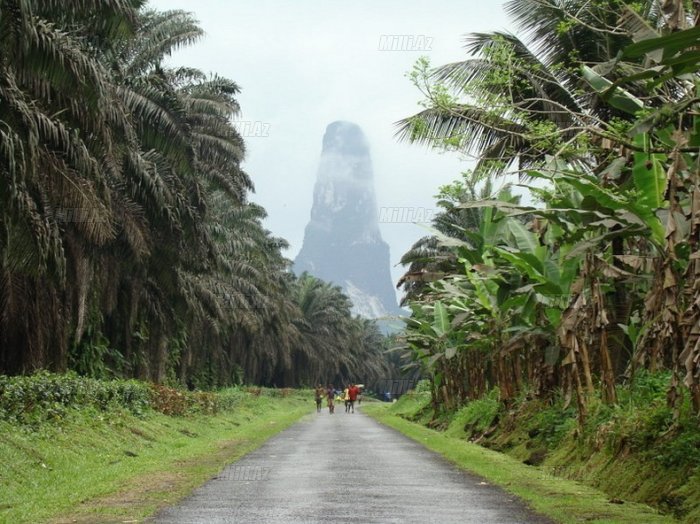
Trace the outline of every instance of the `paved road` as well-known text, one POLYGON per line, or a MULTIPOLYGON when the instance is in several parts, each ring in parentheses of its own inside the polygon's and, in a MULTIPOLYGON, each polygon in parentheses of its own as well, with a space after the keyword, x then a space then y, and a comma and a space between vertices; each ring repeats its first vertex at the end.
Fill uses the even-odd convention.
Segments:
POLYGON ((229 467, 178 505, 168 508, 157 515, 156 522, 163 524, 222 523, 309 523, 313 522, 400 523, 544 523, 548 521, 531 513, 515 497, 485 483, 479 478, 465 473, 413 441, 359 413, 345 414, 341 405, 334 415, 314 413, 270 440, 260 448, 229 467))

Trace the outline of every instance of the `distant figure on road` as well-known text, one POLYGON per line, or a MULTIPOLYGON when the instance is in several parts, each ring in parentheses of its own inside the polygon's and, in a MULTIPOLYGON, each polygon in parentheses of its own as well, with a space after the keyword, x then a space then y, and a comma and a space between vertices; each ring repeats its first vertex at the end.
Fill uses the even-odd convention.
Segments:
POLYGON ((332 384, 330 384, 326 392, 327 399, 327 403, 329 410, 329 414, 333 414, 334 412, 334 400, 335 392, 334 388, 332 384))
POLYGON ((316 408, 318 413, 320 413, 322 408, 322 404, 323 398, 326 394, 326 391, 321 384, 320 385, 319 383, 315 389, 315 394, 316 408))
POLYGON ((350 412, 350 401, 349 390, 351 386, 349 383, 344 390, 343 393, 343 399, 345 407, 345 412, 348 413, 350 412))
POLYGON ((354 404, 358 397, 360 390, 356 385, 351 384, 347 391, 349 400, 346 404, 346 410, 351 409, 354 414, 354 404))

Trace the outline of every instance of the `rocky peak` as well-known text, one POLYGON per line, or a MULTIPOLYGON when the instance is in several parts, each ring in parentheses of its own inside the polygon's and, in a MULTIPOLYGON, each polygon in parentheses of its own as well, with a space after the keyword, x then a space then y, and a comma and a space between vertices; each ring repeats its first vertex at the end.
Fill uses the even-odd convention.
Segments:
POLYGON ((368 142, 359 125, 350 122, 338 121, 328 125, 323 140, 323 145, 315 187, 310 221, 305 230, 303 246, 295 261, 295 272, 300 273, 305 271, 341 286, 353 301, 355 312, 369 318, 375 318, 400 314, 390 275, 389 247, 383 240, 379 231, 377 206, 374 188, 374 177, 368 142))

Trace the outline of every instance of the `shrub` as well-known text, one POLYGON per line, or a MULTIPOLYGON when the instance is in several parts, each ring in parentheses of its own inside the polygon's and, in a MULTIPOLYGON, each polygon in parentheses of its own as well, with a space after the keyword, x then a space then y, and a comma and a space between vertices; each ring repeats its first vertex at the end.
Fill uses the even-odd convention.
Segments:
POLYGON ((262 392, 262 388, 258 387, 248 387, 249 388, 246 388, 247 393, 248 393, 254 396, 260 396, 262 392))
POLYGON ((422 379, 416 383, 414 390, 417 393, 426 393, 424 392, 430 393, 432 389, 432 385, 430 380, 428 379, 422 379))
POLYGON ((136 414, 142 414, 150 405, 149 387, 145 384, 135 381, 116 380, 110 381, 103 381, 79 376, 74 373, 54 374, 43 371, 33 375, 12 377, 0 376, 0 419, 24 423, 63 418, 68 408, 91 408, 104 411, 117 406, 136 414))
POLYGON ((536 433, 539 438, 546 443, 548 448, 554 448, 559 445, 562 439, 576 427, 576 409, 571 405, 564 409, 562 400, 558 399, 554 404, 543 403, 538 405, 529 425, 528 430, 532 435, 536 433))
POLYGON ((470 401, 457 412, 454 416, 447 432, 448 435, 461 437, 465 436, 468 438, 478 433, 482 433, 492 425, 497 416, 501 406, 499 399, 499 393, 498 389, 494 389, 481 399, 470 401))
POLYGON ((228 388, 216 393, 217 410, 221 412, 230 411, 239 405, 247 395, 244 391, 238 388, 228 388))
POLYGON ((166 386, 154 384, 151 387, 151 406, 157 411, 166 415, 173 416, 181 416, 187 413, 189 406, 188 397, 188 393, 166 386))
MULTIPOLYGON (((213 414, 234 409, 247 395, 241 390, 233 388, 217 392, 190 392, 169 387, 131 380, 100 380, 78 376, 74 373, 56 374, 43 371, 29 376, 8 377, 0 375, 0 419, 26 425, 35 425, 48 420, 58 420, 64 417, 70 409, 92 409, 100 411, 115 409, 124 409, 139 416, 150 409, 171 416, 183 416, 191 414, 213 414)), ((283 397, 289 396, 292 390, 265 390, 265 394, 283 397)), ((260 396, 261 389, 255 388, 260 396)))
POLYGON ((666 468, 684 467, 697 468, 700 463, 700 432, 695 428, 688 428, 687 430, 676 435, 671 435, 657 446, 657 453, 654 458, 666 468))

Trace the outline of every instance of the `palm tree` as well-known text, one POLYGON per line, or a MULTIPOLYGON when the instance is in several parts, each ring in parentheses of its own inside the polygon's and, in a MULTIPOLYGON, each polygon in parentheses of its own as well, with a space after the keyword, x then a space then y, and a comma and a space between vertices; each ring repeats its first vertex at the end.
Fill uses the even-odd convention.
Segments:
POLYGON ((333 377, 337 381, 383 373, 384 359, 376 324, 351 317, 349 299, 336 287, 307 276, 297 279, 289 273, 290 263, 282 254, 287 245, 264 228, 265 210, 247 200, 254 184, 241 167, 246 147, 231 121, 238 115, 238 87, 233 81, 190 68, 167 68, 162 61, 174 51, 196 41, 203 32, 191 15, 181 11, 144 11, 142 0, 86 0, 81 2, 0 0, 0 359, 0 372, 22 372, 44 367, 60 370, 70 367, 86 374, 134 376, 161 382, 170 380, 205 388, 247 381, 271 385, 296 385, 333 377))
POLYGON ((398 136, 403 139, 431 146, 453 149, 476 158, 478 170, 503 174, 514 167, 524 174, 527 168, 541 165, 547 155, 555 154, 572 162, 584 169, 592 169, 602 157, 609 157, 611 146, 604 140, 615 131, 610 125, 616 119, 632 121, 630 115, 611 106, 582 81, 581 66, 587 65, 607 72, 618 51, 632 42, 640 26, 649 31, 660 23, 658 2, 651 0, 642 3, 641 14, 635 13, 621 1, 601 3, 582 0, 510 0, 504 8, 528 41, 523 41, 516 35, 500 32, 472 34, 466 38, 466 51, 475 58, 431 69, 426 61, 418 64, 412 75, 413 80, 426 96, 425 110, 400 122, 398 136), (589 137, 592 132, 593 143, 602 147, 591 149, 591 139, 579 144, 576 138, 589 137))
POLYGON ((410 301, 418 299, 422 293, 428 289, 428 284, 447 275, 459 272, 458 254, 451 239, 461 242, 474 244, 479 242, 479 237, 473 234, 479 231, 484 210, 472 208, 459 207, 467 203, 490 198, 493 190, 492 176, 485 176, 477 171, 463 173, 463 179, 441 189, 437 204, 444 210, 434 216, 431 224, 436 233, 417 240, 402 257, 399 263, 409 267, 396 286, 403 287, 404 293, 401 304, 408 305, 410 301))
POLYGON ((85 307, 86 286, 80 284, 64 296, 67 282, 89 270, 81 261, 86 251, 103 247, 115 237, 115 216, 110 189, 104 182, 103 173, 119 169, 121 144, 118 131, 128 131, 129 124, 115 107, 117 100, 108 71, 96 57, 92 45, 102 45, 117 34, 128 34, 134 30, 137 9, 142 2, 91 0, 64 6, 65 2, 0 1, 0 205, 3 211, 0 217, 1 240, 0 317, 0 362, 3 369, 16 372, 50 364, 59 368, 66 366, 71 331, 82 329, 85 307), (99 22, 95 18, 96 12, 103 16, 99 22), (100 31, 91 32, 98 24, 100 31), (59 17, 62 25, 54 24, 59 17))
POLYGON ((352 316, 350 312, 351 302, 339 287, 322 281, 304 272, 298 279, 295 286, 295 299, 301 314, 297 324, 303 340, 292 355, 292 362, 295 373, 304 384, 327 383, 344 384, 350 382, 371 381, 383 376, 388 376, 388 365, 386 357, 383 353, 383 338, 375 321, 352 316))

